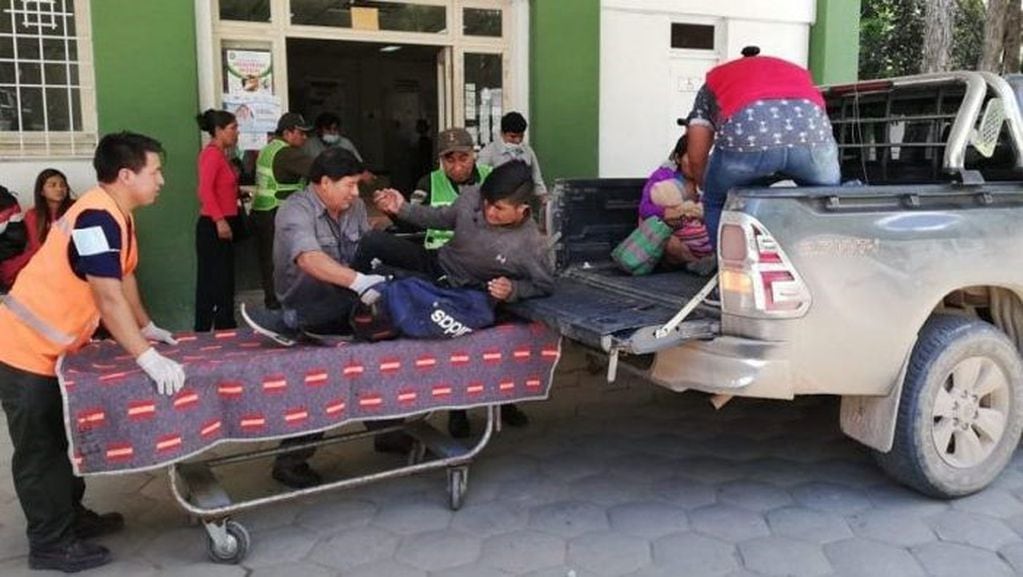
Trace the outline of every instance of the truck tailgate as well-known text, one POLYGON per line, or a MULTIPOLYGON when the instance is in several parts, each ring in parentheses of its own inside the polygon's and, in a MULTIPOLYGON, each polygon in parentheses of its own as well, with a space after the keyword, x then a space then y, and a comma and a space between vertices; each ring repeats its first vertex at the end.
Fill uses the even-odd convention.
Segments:
POLYGON ((700 305, 674 332, 663 338, 655 338, 653 332, 672 318, 706 283, 708 279, 683 272, 673 272, 631 277, 606 267, 601 269, 585 268, 572 268, 560 273, 554 294, 549 297, 522 301, 511 305, 511 310, 517 315, 546 324, 556 329, 567 337, 592 347, 607 351, 614 349, 637 354, 652 353, 688 340, 714 337, 719 328, 719 315, 715 309, 700 305))

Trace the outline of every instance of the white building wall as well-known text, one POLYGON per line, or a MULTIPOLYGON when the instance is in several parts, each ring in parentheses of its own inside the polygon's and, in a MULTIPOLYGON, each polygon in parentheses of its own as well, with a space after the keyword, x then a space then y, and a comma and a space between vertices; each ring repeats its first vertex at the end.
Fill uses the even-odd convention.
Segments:
POLYGON ((27 208, 33 205, 33 193, 36 177, 43 170, 47 168, 54 168, 63 172, 68 178, 70 188, 76 197, 96 185, 95 171, 92 166, 91 159, 79 158, 68 159, 54 158, 46 159, 28 159, 6 160, 0 161, 0 184, 6 187, 16 195, 22 207, 27 208))
POLYGON ((719 63, 738 57, 742 47, 753 44, 760 46, 763 53, 784 58, 803 65, 807 64, 809 45, 809 28, 815 17, 815 0, 777 0, 773 2, 751 2, 746 0, 602 0, 601 33, 599 172, 601 177, 645 177, 664 161, 681 132, 675 121, 687 114, 707 70, 719 63), (714 51, 671 49, 671 26, 673 22, 714 25, 716 46, 714 51))

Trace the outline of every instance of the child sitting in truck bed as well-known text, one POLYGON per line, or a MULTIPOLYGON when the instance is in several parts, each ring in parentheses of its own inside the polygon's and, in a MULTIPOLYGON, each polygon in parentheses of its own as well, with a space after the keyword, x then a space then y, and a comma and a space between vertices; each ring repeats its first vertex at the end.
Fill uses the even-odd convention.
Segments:
POLYGON ((713 256, 709 235, 703 220, 702 204, 690 171, 686 150, 687 137, 682 135, 671 152, 668 161, 651 174, 644 187, 639 208, 639 220, 642 221, 652 216, 658 217, 674 229, 674 233, 667 243, 661 263, 664 267, 677 268, 691 264, 701 263, 713 256))

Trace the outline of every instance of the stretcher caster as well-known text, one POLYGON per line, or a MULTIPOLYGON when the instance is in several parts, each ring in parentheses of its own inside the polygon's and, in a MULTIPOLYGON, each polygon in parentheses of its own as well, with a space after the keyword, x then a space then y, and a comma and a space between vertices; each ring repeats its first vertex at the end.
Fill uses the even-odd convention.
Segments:
POLYGON ((468 467, 448 468, 448 481, 449 503, 450 508, 455 511, 460 509, 464 500, 464 495, 467 489, 468 475, 468 467))
POLYGON ((207 550, 209 558, 214 562, 225 564, 239 564, 247 554, 250 544, 250 537, 248 531, 238 522, 231 520, 225 520, 220 522, 206 522, 204 525, 207 531, 207 550))

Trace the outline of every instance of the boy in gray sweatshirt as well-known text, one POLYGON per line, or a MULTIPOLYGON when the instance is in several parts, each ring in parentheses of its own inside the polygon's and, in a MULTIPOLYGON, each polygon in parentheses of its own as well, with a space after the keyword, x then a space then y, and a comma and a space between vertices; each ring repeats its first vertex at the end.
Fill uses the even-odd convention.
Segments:
POLYGON ((508 302, 550 294, 554 287, 553 271, 546 249, 546 241, 530 215, 529 203, 534 187, 530 168, 522 161, 513 161, 495 169, 477 192, 469 189, 448 206, 438 207, 406 203, 399 191, 391 189, 378 190, 373 199, 380 210, 396 218, 421 228, 448 229, 454 232, 452 239, 438 250, 427 250, 418 244, 380 232, 369 232, 361 239, 354 265, 355 270, 367 270, 375 258, 385 265, 423 274, 454 287, 468 287, 486 290, 495 300, 508 302))
MULTIPOLYGON (((465 190, 451 205, 438 207, 406 203, 401 193, 392 189, 379 190, 374 196, 375 206, 389 215, 421 228, 445 229, 454 231, 451 240, 436 250, 428 250, 419 244, 378 231, 370 231, 361 240, 353 266, 356 270, 369 272, 375 259, 387 266, 425 275, 432 280, 452 286, 483 289, 495 300, 505 302, 549 295, 554 289, 553 265, 547 253, 547 243, 530 214, 529 203, 535 193, 531 168, 522 161, 511 161, 493 170, 478 190, 465 190)), ((465 410, 452 410, 448 426, 451 435, 460 438, 470 435, 470 426, 465 410)), ((524 426, 528 421, 527 416, 512 404, 502 407, 502 421, 513 426, 524 426)))

